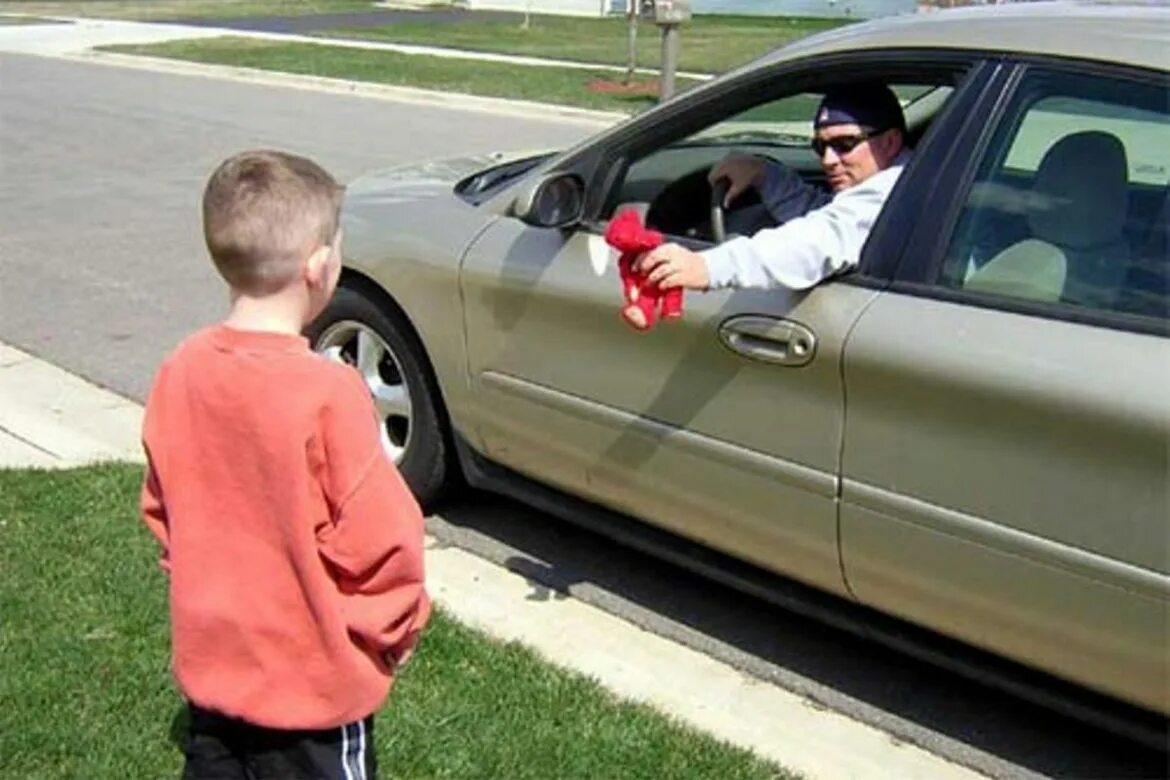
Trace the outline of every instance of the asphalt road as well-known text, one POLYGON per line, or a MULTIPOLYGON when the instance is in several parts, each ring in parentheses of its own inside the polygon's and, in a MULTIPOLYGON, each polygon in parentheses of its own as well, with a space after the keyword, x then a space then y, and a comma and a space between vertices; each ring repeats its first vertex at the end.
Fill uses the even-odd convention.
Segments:
MULTIPOLYGON (((197 204, 204 177, 223 156, 246 147, 275 147, 310 155, 346 180, 363 170, 460 152, 562 145, 592 131, 584 122, 508 117, 30 57, 0 55, 0 339, 141 401, 158 361, 182 336, 224 312, 224 292, 202 251, 197 204)), ((534 578, 533 598, 557 598, 566 591, 815 699, 997 777, 1165 777, 1165 757, 724 588, 503 499, 473 493, 448 506, 431 523, 433 533, 534 578)))
POLYGON ((226 295, 203 249, 198 210, 203 183, 214 166, 227 155, 245 148, 273 147, 311 156, 345 181, 366 170, 453 154, 515 148, 555 148, 577 140, 599 125, 567 121, 521 120, 414 104, 399 104, 296 89, 283 89, 6 54, 0 62, 0 338, 132 398, 142 399, 158 361, 194 326, 213 321, 225 311, 226 295))

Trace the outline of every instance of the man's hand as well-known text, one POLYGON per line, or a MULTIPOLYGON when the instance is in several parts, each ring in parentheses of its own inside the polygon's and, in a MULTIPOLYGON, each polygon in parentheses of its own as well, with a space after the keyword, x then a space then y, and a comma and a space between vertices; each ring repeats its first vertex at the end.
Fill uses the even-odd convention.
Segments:
POLYGON ((662 289, 683 288, 697 290, 708 290, 710 278, 705 260, 698 254, 678 244, 668 243, 640 256, 634 266, 638 272, 647 274, 647 280, 662 289))
POLYGON ((767 163, 763 158, 742 154, 730 154, 714 166, 709 173, 708 180, 712 185, 720 179, 728 179, 729 187, 723 203, 723 208, 729 208, 732 202, 750 187, 760 188, 763 184, 767 163))

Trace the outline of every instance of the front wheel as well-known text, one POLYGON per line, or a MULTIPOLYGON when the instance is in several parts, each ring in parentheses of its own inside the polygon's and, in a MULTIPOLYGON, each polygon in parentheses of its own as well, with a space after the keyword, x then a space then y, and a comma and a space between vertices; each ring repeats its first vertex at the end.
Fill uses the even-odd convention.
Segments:
POLYGON ((314 350, 330 359, 353 366, 361 375, 371 394, 381 425, 382 444, 423 508, 431 507, 454 478, 448 426, 442 411, 437 385, 417 336, 403 315, 391 306, 380 306, 360 291, 349 286, 339 286, 329 305, 305 331, 314 350))

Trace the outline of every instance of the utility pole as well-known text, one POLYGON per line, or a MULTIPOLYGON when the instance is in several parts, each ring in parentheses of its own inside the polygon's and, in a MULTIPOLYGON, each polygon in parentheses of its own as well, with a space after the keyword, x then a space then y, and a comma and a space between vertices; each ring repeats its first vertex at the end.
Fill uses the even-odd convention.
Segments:
POLYGON ((666 101, 674 94, 675 86, 675 74, 677 69, 679 40, 679 24, 662 24, 662 33, 661 75, 660 90, 660 101, 666 101))
POLYGON ((628 36, 627 57, 627 67, 623 83, 627 86, 633 83, 637 66, 636 47, 638 18, 639 14, 638 7, 639 0, 628 0, 627 7, 628 36))
POLYGON ((679 44, 679 26, 682 22, 689 21, 692 15, 689 0, 642 0, 642 14, 662 28, 662 50, 660 76, 660 101, 666 101, 674 94, 675 84, 675 73, 677 69, 679 44))

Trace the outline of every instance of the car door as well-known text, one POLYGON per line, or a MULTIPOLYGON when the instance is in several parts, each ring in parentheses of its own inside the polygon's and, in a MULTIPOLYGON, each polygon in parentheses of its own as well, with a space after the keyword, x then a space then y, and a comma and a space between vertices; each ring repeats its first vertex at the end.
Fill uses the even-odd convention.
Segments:
MULTIPOLYGON (((837 475, 844 410, 840 369, 842 344, 853 323, 877 293, 872 283, 832 282, 805 294, 788 291, 687 294, 683 319, 663 322, 645 334, 632 330, 619 319, 621 289, 613 259, 601 236, 604 213, 575 231, 538 228, 506 216, 494 222, 467 250, 462 275, 470 376, 480 400, 477 431, 490 458, 515 470, 821 588, 843 594, 837 538, 837 475)), ((670 157, 707 149, 674 173, 707 167, 732 147, 670 146, 686 129, 664 139, 656 150, 670 157)), ((637 200, 664 157, 646 152, 642 168, 628 167, 620 201, 637 200)), ((680 128, 707 127, 720 118, 702 101, 669 117, 680 128)), ((814 100, 794 91, 806 129, 814 100)), ((594 176, 593 187, 610 187, 608 175, 594 176)), ((759 83, 743 88, 759 102, 759 83)), ((649 118, 644 134, 662 133, 649 118)), ((606 149, 603 156, 620 158, 623 151, 606 149)), ((591 199, 612 202, 608 193, 591 199)), ((811 161, 806 144, 798 152, 811 161)))
POLYGON ((1033 66, 1022 69, 1019 83, 987 131, 968 137, 969 148, 985 149, 965 177, 955 172, 935 190, 893 289, 865 310, 845 348, 846 419, 842 466, 841 538, 843 563, 850 590, 863 602, 1153 710, 1170 710, 1167 674, 1170 584, 1170 463, 1170 342, 1167 338, 1165 211, 1170 168, 1166 75, 1033 66))

